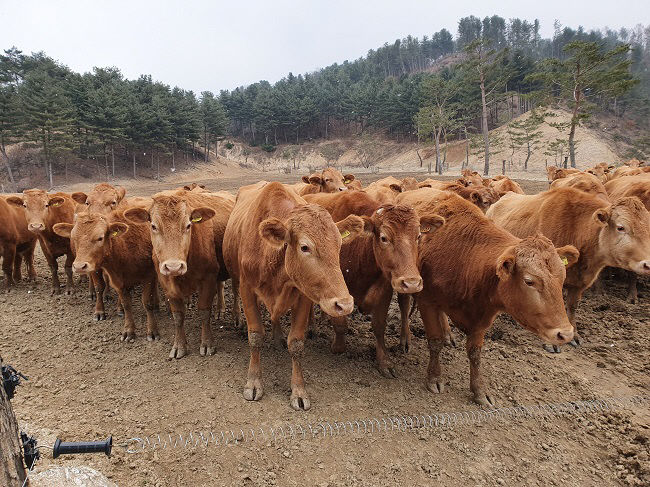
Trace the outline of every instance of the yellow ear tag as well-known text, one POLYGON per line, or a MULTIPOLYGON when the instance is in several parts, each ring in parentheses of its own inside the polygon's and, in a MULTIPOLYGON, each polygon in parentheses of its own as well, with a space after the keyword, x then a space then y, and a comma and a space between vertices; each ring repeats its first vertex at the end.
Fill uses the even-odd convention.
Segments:
POLYGON ((52 207, 57 207, 61 205, 62 204, 61 202, 57 202, 50 205, 52 207))
POLYGON ((202 219, 202 217, 200 216, 192 219, 191 218, 191 222, 196 223, 200 222, 202 219))
POLYGON ((345 179, 344 181, 344 185, 345 183, 346 185, 350 183, 352 181, 348 179, 345 179))
POLYGON ((568 262, 569 264, 567 257, 562 257, 561 259, 563 264, 565 265, 563 266, 568 266, 568 262))
POLYGON ((341 238, 344 239, 350 236, 350 231, 346 230, 342 232, 341 233, 341 238))
POLYGON ((431 227, 427 226, 425 227, 420 227, 420 233, 429 233, 431 229, 431 227))
POLYGON ((117 236, 119 232, 118 231, 114 231, 111 233, 111 237, 115 237, 117 236))

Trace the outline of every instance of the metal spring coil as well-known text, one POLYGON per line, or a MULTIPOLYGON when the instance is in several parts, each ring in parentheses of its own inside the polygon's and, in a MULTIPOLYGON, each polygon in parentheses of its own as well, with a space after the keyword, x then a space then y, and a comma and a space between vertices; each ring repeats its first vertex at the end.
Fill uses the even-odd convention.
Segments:
POLYGON ((396 432, 409 432, 447 427, 467 426, 495 421, 510 421, 519 419, 548 418, 564 415, 591 413, 606 413, 616 409, 645 405, 650 401, 650 395, 627 396, 629 397, 582 400, 554 403, 544 403, 528 406, 517 406, 498 408, 487 410, 475 410, 417 415, 404 415, 346 421, 324 421, 316 423, 294 424, 289 423, 272 427, 245 428, 210 431, 191 432, 187 434, 160 434, 142 437, 132 437, 122 444, 127 453, 139 453, 148 450, 183 449, 213 446, 225 446, 262 441, 321 439, 353 435, 361 435, 396 432))

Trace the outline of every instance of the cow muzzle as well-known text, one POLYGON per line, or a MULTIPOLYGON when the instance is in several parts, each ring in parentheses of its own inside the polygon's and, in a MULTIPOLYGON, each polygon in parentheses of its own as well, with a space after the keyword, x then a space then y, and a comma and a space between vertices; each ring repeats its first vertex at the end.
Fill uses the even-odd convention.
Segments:
POLYGON ((45 229, 45 225, 43 223, 37 222, 39 223, 29 223, 28 226, 28 230, 32 232, 37 233, 41 232, 45 229))
POLYGON ((338 191, 347 191, 348 188, 346 186, 342 186, 338 188, 338 191))
POLYGON ((637 266, 636 267, 636 273, 643 275, 650 275, 650 260, 646 260, 639 262, 637 266))
POLYGON ((334 317, 346 316, 352 312, 354 305, 354 301, 351 295, 345 296, 326 299, 322 299, 319 303, 322 310, 327 314, 334 317))
POLYGON ((570 324, 568 327, 556 328, 551 329, 545 332, 545 340, 549 343, 555 345, 561 345, 567 343, 573 339, 574 333, 573 327, 570 324))
POLYGON ((416 293, 421 291, 423 286, 423 282, 422 277, 419 276, 415 277, 402 277, 392 280, 392 286, 395 291, 401 293, 407 294, 416 293))
POLYGON ((170 259, 160 263, 160 273, 167 276, 179 276, 184 275, 187 271, 187 262, 180 260, 172 260, 170 259))
POLYGON ((94 271, 95 270, 93 265, 92 265, 88 262, 82 262, 74 261, 72 265, 72 270, 76 273, 86 274, 94 271))

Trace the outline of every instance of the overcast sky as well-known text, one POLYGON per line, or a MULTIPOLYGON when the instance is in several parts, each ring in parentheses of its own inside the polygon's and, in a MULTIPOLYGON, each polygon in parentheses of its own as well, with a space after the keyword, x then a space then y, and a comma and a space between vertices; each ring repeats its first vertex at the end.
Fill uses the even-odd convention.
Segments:
POLYGON ((638 23, 650 24, 650 2, 639 0, 547 0, 543 1, 503 0, 497 3, 484 1, 366 0, 293 1, 287 0, 168 0, 85 0, 0 0, 0 50, 15 46, 27 53, 42 51, 76 71, 89 71, 95 66, 117 66, 127 78, 135 78, 141 74, 151 74, 154 79, 195 91, 229 89, 264 79, 275 82, 290 72, 296 74, 312 71, 335 62, 357 59, 369 50, 410 34, 419 37, 446 28, 455 35, 458 19, 471 14, 481 17, 497 14, 505 18, 540 19, 544 38, 552 35, 554 18, 572 28, 631 27, 638 23))

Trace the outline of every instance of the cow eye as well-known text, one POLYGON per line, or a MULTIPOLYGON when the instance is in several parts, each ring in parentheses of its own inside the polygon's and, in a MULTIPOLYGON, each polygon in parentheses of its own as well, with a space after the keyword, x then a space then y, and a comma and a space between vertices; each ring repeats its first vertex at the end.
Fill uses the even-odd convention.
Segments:
POLYGON ((191 223, 188 223, 186 227, 186 230, 189 230, 191 226, 191 223))
POLYGON ((157 226, 155 224, 151 223, 151 228, 154 232, 155 231, 157 230, 157 226))
POLYGON ((328 183, 332 182, 332 180, 330 179, 326 179, 325 182, 328 183))
POLYGON ((117 204, 116 201, 112 201, 111 204, 111 206, 115 206, 117 204))
POLYGON ((103 237, 98 237, 97 240, 99 242, 101 242, 103 239, 103 237))
POLYGON ((86 206, 89 206, 90 203, 87 201, 85 203, 86 206))
POLYGON ((304 253, 309 253, 310 251, 309 247, 306 245, 301 245, 300 250, 304 253))
POLYGON ((382 243, 386 243, 388 242, 388 238, 384 235, 380 235, 380 240, 382 243))
POLYGON ((617 225, 617 231, 621 232, 621 233, 625 232, 625 227, 621 225, 617 225))
POLYGON ((534 285, 534 281, 532 279, 528 278, 524 278, 526 285, 532 287, 534 285))

